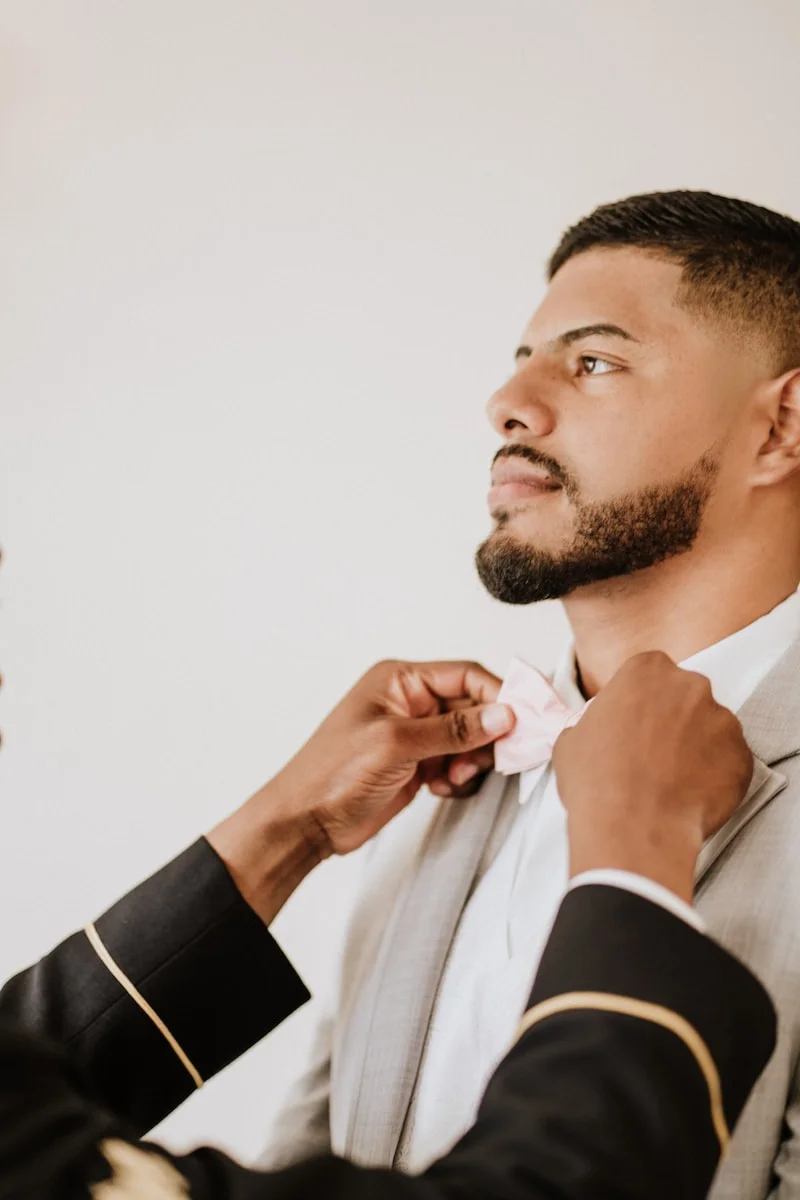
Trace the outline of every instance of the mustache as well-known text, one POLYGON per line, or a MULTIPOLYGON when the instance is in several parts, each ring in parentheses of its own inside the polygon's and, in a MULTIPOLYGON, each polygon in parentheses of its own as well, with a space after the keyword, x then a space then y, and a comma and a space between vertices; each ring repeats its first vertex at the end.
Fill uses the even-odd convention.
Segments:
POLYGON ((565 468, 555 459, 541 451, 521 443, 511 443, 501 447, 493 457, 492 466, 501 459, 519 457, 544 470, 557 482, 562 485, 568 494, 576 492, 576 483, 569 471, 565 468))

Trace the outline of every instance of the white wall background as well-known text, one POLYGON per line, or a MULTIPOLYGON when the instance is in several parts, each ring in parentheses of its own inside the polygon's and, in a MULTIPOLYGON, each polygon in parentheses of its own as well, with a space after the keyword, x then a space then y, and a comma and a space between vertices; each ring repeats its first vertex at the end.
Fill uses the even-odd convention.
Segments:
MULTIPOLYGON (((481 406, 507 371, 517 335, 541 293, 541 266, 562 228, 599 202, 642 190, 688 186, 739 194, 799 215, 800 5, 794 0, 670 0, 670 4, 620 0, 190 0, 3 0, 0 4, 0 413, 2 750, 0 754, 0 972, 6 974, 39 954, 192 839, 268 778, 370 661, 386 656, 474 656, 499 670, 513 651, 550 665, 564 626, 558 609, 504 610, 482 595, 470 559, 488 524, 483 504, 493 439, 481 406)), ((173 1116, 162 1132, 177 1146, 208 1137, 247 1155, 256 1151, 309 1030, 309 1008, 173 1116)), ((313 988, 327 980, 358 864, 327 863, 279 918, 279 932, 313 988)))

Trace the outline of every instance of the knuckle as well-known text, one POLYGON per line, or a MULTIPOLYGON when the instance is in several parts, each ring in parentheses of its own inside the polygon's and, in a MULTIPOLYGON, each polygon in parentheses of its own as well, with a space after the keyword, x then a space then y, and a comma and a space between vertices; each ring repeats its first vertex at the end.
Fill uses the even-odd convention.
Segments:
POLYGON ((453 740, 456 745, 462 745, 466 743, 470 740, 470 724, 466 710, 454 710, 448 716, 448 722, 453 740))
POLYGON ((653 649, 643 653, 643 658, 652 666, 662 667, 674 665, 669 656, 663 651, 659 649, 653 649))
POLYGON ((755 758, 750 746, 746 739, 742 727, 737 723, 735 734, 738 743, 742 761, 747 765, 748 769, 751 773, 755 768, 755 758))
POLYGON ((627 661, 626 665, 630 671, 635 671, 649 674, 655 672, 662 672, 669 667, 674 667, 674 663, 662 650, 649 650, 640 652, 627 661))
POLYGON ((567 728, 561 732, 555 743, 552 755, 552 761, 554 769, 558 771, 565 759, 569 757, 571 740, 576 736, 576 730, 573 728, 567 728))
POLYGON ((662 668, 669 665, 674 665, 669 657, 664 651, 657 649, 652 649, 642 652, 639 656, 640 660, 646 665, 652 668, 662 668))
POLYGON ((398 660, 388 658, 378 661, 372 669, 383 674, 389 674, 396 670, 401 664, 398 660))
POLYGON ((385 659, 377 662, 367 669, 362 677, 362 683, 367 683, 372 687, 378 687, 386 683, 391 677, 397 665, 393 660, 385 659))
POLYGON ((704 675, 697 672, 684 670, 682 673, 686 678, 686 686, 698 700, 706 700, 712 696, 712 691, 709 679, 704 675))

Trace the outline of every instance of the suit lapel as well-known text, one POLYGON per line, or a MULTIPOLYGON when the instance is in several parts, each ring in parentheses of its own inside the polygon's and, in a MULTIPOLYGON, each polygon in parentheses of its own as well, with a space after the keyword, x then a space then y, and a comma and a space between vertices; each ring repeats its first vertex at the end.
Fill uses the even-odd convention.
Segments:
POLYGON ((718 832, 706 842, 699 856, 695 877, 695 890, 699 888, 714 863, 723 851, 756 814, 764 808, 786 785, 787 781, 784 775, 768 766, 760 759, 756 757, 753 776, 747 795, 734 814, 718 832))
POLYGON ((698 861, 696 887, 700 885, 721 853, 741 831, 786 785, 786 776, 775 769, 776 765, 800 752, 800 641, 796 641, 763 681, 738 713, 746 738, 755 757, 753 778, 745 799, 730 819, 705 845, 698 861))
POLYGON ((351 1043, 342 1049, 349 1075, 358 1089, 351 1099, 345 1154, 363 1165, 388 1166, 393 1163, 415 1086, 437 990, 451 944, 505 791, 506 779, 493 773, 478 796, 468 801, 452 801, 442 805, 419 855, 417 867, 394 909, 373 970, 360 990, 348 1022, 351 1043))

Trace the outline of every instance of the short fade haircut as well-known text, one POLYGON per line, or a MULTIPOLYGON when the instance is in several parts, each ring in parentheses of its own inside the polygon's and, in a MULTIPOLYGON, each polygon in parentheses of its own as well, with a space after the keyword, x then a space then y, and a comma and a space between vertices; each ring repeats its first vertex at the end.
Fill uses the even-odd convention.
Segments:
POLYGON ((718 320, 744 337, 758 336, 761 343, 774 348, 777 374, 800 366, 800 222, 750 202, 701 191, 680 190, 639 195, 601 206, 567 230, 549 262, 547 276, 550 281, 568 260, 590 249, 635 247, 683 266, 683 277, 679 302, 687 309, 718 320))

